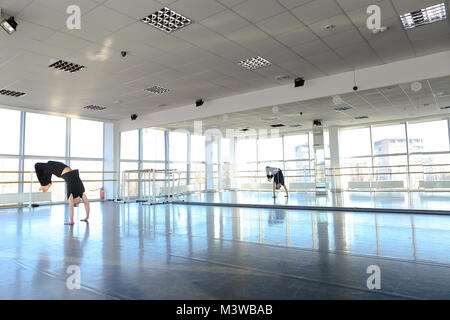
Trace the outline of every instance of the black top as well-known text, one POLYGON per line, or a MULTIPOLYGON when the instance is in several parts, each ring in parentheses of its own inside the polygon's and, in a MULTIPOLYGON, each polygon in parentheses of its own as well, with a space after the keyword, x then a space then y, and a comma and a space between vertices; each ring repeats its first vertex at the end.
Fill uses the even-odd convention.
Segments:
POLYGON ((71 193, 72 194, 74 199, 78 197, 82 197, 82 196, 85 191, 84 185, 83 184, 79 176, 79 172, 78 170, 74 170, 69 172, 68 172, 61 176, 65 181, 67 185, 67 198, 69 198, 71 193))
POLYGON ((62 177, 61 175, 64 169, 68 167, 68 166, 61 162, 52 161, 48 161, 47 164, 46 168, 48 172, 49 173, 54 175, 60 178, 62 177))

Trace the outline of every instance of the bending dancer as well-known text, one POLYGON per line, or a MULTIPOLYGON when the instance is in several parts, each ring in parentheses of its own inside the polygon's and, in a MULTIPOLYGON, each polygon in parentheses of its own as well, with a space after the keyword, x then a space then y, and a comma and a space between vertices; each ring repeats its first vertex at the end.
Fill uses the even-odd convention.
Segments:
POLYGON ((80 221, 88 222, 90 210, 89 202, 85 194, 85 188, 79 176, 79 170, 73 170, 62 162, 49 161, 46 163, 35 163, 35 171, 41 185, 40 190, 44 192, 48 191, 52 184, 52 174, 65 180, 67 187, 67 196, 70 207, 70 222, 64 224, 67 225, 73 225, 74 223, 73 216, 74 218, 74 207, 78 205, 82 200, 84 204, 86 213, 86 217, 80 221))
POLYGON ((273 180, 273 198, 276 198, 275 191, 281 189, 281 186, 283 186, 286 193, 285 197, 289 197, 289 194, 284 181, 284 176, 281 169, 273 167, 266 166, 266 172, 267 178, 269 182, 272 182, 272 178, 273 180))

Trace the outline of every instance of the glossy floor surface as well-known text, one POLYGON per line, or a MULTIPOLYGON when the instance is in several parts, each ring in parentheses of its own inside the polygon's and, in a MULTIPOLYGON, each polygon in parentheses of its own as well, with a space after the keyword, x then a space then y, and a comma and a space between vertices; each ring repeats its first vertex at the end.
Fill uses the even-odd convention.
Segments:
MULTIPOLYGON (((62 225, 68 216, 68 207, 62 206, 0 210, 0 271, 0 299, 6 299, 446 299, 450 299, 450 217, 444 216, 421 215, 295 211, 175 205, 146 206, 137 204, 108 203, 92 203, 92 217, 89 224, 78 222, 72 227, 62 225), (369 266, 379 266, 381 290, 368 290, 367 283, 369 266), (69 266, 80 267, 81 289, 71 290, 67 288, 69 266)), ((78 217, 82 219, 83 211, 80 207, 78 217)))
POLYGON ((450 192, 350 192, 334 193, 330 192, 326 195, 317 195, 312 192, 291 192, 289 198, 285 198, 285 193, 282 191, 277 192, 277 196, 275 200, 270 192, 244 191, 226 191, 210 193, 208 192, 200 193, 196 193, 178 198, 182 200, 198 202, 221 203, 278 205, 301 206, 336 207, 384 208, 397 209, 443 210, 450 211, 450 192))

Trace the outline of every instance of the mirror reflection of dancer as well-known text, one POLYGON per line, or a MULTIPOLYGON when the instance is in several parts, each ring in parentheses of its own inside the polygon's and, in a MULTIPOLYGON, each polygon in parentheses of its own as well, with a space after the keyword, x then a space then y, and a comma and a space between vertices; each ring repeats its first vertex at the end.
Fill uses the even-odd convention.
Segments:
POLYGON ((73 225, 74 223, 73 216, 74 218, 74 207, 78 205, 82 200, 84 204, 86 213, 86 218, 82 219, 81 221, 87 222, 89 218, 90 208, 89 202, 85 194, 85 188, 79 176, 79 170, 73 170, 62 162, 49 161, 46 163, 35 163, 35 171, 41 185, 40 190, 44 192, 48 191, 52 184, 52 175, 54 175, 65 180, 67 187, 67 196, 70 207, 70 222, 64 224, 69 225, 73 225))
POLYGON ((273 198, 276 198, 275 191, 275 190, 280 190, 282 185, 286 193, 285 197, 289 197, 289 194, 287 189, 285 185, 284 176, 281 169, 273 167, 266 166, 266 172, 267 178, 269 182, 272 182, 272 178, 273 180, 273 198))

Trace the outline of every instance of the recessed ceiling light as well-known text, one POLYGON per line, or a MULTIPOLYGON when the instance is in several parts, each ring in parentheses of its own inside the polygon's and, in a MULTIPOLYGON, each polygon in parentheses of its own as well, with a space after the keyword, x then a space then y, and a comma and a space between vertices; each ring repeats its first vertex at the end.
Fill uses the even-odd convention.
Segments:
POLYGON ((439 4, 435 5, 419 10, 411 12, 406 14, 400 15, 401 20, 403 24, 404 29, 411 29, 420 26, 429 24, 447 19, 447 15, 446 6, 444 2, 439 4))
POLYGON ((300 124, 294 124, 289 126, 292 128, 297 128, 303 126, 300 124))
POLYGON ((450 109, 450 106, 444 106, 439 108, 441 109, 442 110, 450 109))
POLYGON ((344 111, 354 109, 350 106, 343 106, 345 107, 340 107, 334 108, 334 110, 339 111, 344 111))
POLYGON ((284 127, 286 125, 282 124, 275 124, 273 125, 269 125, 274 128, 284 127))
POLYGON ((171 91, 168 89, 164 88, 160 86, 155 85, 155 86, 146 89, 144 90, 154 94, 158 95, 166 93, 168 93, 171 91))
POLYGON ((259 69, 265 67, 267 67, 271 65, 271 62, 259 56, 245 60, 241 61, 238 64, 245 68, 249 70, 254 70, 259 69))
POLYGON ((26 93, 14 91, 3 89, 1 90, 0 91, 0 95, 4 95, 14 97, 20 97, 26 94, 26 93))
POLYGON ((366 116, 357 116, 359 117, 355 117, 354 119, 359 120, 363 119, 367 119, 370 117, 366 116))
POLYGON ((12 15, 10 18, 2 20, 0 23, 0 24, 5 31, 10 35, 15 32, 17 27, 17 23, 12 15))
POLYGON ((85 106, 84 109, 95 111, 101 111, 106 109, 107 108, 103 106, 93 105, 87 105, 89 106, 85 106))
POLYGON ((440 93, 435 94, 435 96, 440 98, 445 97, 446 97, 450 96, 450 94, 448 93, 442 92, 438 92, 440 93))
POLYGON ((141 22, 145 23, 165 32, 170 33, 180 29, 189 25, 192 23, 192 20, 164 6, 164 8, 142 19, 141 18, 141 22))
POLYGON ((265 117, 267 118, 262 118, 263 121, 272 121, 278 119, 275 117, 265 117))
POLYGON ((66 61, 60 60, 56 62, 50 65, 49 64, 49 68, 55 68, 53 69, 61 70, 66 72, 73 73, 83 70, 86 67, 81 65, 66 61))

